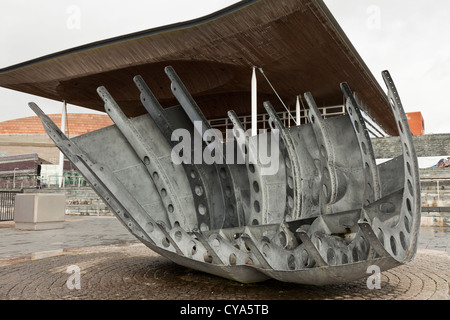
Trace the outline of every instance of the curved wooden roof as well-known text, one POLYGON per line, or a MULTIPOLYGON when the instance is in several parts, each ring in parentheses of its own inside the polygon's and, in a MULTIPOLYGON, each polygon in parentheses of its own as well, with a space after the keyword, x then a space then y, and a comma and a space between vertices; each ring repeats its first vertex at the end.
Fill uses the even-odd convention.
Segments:
MULTIPOLYGON (((345 81, 367 105, 366 112, 389 134, 398 134, 388 105, 386 95, 333 17, 322 0, 246 0, 202 18, 148 30, 86 45, 57 53, 0 70, 0 86, 97 110, 103 110, 103 104, 96 92, 97 87, 103 85, 108 89, 128 116, 136 116, 145 113, 139 99, 139 93, 132 80, 136 74, 142 76, 163 106, 167 107, 178 104, 171 93, 169 80, 164 72, 164 66, 172 65, 208 119, 225 117, 228 110, 235 110, 238 115, 250 114, 250 83, 252 66, 261 67, 285 103, 294 108, 296 95, 311 91, 319 107, 342 104, 343 98, 339 84, 345 81)), ((264 113, 261 101, 270 100, 279 111, 284 110, 271 88, 259 73, 258 78, 259 112, 264 113)))

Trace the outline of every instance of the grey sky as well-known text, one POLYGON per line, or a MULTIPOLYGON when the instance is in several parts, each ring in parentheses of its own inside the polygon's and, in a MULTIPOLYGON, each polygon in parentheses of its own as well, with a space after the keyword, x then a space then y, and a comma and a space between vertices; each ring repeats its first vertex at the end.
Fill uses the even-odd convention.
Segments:
MULTIPOLYGON (((384 84, 381 79, 381 71, 388 69, 395 81, 404 105, 406 112, 421 111, 424 117, 426 133, 450 133, 450 87, 450 35, 450 0, 425 0, 325 0, 326 4, 383 88, 384 84)), ((21 0, 0 0, 0 68, 87 43, 171 23, 190 19, 204 15, 237 2, 236 0, 108 0, 89 1, 85 0, 41 0, 37 1, 21 0)), ((27 105, 30 100, 38 103, 46 113, 56 113, 61 111, 61 103, 0 88, 0 121, 34 115, 27 105)), ((69 105, 69 112, 93 112, 90 110, 69 105)))
POLYGON ((420 111, 425 119, 425 133, 450 133, 450 0, 434 0, 430 1, 420 0, 325 0, 325 2, 353 44, 383 88, 385 87, 381 77, 381 72, 385 69, 389 70, 396 84, 406 112, 420 111))

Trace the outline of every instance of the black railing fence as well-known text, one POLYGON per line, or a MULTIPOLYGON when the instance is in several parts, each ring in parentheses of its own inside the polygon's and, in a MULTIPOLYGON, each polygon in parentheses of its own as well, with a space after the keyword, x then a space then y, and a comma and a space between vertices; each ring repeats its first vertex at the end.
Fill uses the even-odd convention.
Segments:
POLYGON ((14 216, 15 198, 17 193, 21 193, 24 191, 20 190, 6 191, 1 191, 0 189, 0 221, 10 221, 14 220, 14 216))

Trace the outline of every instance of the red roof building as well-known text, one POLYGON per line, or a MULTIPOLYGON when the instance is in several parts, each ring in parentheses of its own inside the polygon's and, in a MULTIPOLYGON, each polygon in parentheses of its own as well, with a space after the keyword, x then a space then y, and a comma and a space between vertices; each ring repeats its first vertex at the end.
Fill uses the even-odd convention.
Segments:
POLYGON ((412 134, 415 135, 423 135, 425 131, 424 124, 424 120, 422 115, 421 112, 409 112, 411 113, 406 113, 407 118, 410 129, 412 134))
MULTIPOLYGON (((108 115, 94 114, 81 114, 76 113, 72 114, 68 114, 66 124, 66 134, 72 136, 84 134, 113 124, 108 115)), ((1 122, 0 123, 0 135, 34 134, 32 135, 41 134, 46 134, 46 133, 40 120, 37 116, 33 116, 1 122)), ((61 114, 52 114, 48 116, 59 126, 61 125, 61 114)))
MULTIPOLYGON (((53 142, 46 133, 40 120, 37 116, 32 116, 18 119, 0 122, 0 157, 21 155, 28 154, 38 154, 39 158, 53 164, 58 164, 59 160, 59 151, 53 142)), ((82 114, 74 113, 67 115, 66 128, 65 133, 70 137, 84 134, 113 124, 108 115, 96 114, 82 114)), ((61 125, 61 114, 53 114, 49 117, 59 126, 61 125)))

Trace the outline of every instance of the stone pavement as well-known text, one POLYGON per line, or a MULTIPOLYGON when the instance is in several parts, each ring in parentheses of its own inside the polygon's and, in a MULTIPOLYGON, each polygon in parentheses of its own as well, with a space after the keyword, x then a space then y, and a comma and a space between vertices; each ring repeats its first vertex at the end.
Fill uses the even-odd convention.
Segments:
POLYGON ((0 222, 0 255, 0 265, 2 260, 16 257, 24 255, 33 255, 37 257, 41 257, 69 248, 81 248, 86 247, 134 242, 138 241, 135 237, 131 235, 115 216, 66 216, 63 229, 46 230, 38 231, 29 231, 14 229, 14 221, 4 222, 0 222))
POLYGON ((413 262, 381 273, 381 289, 369 289, 365 279, 352 282, 347 284, 318 287, 284 283, 274 280, 251 284, 242 284, 189 269, 175 264, 155 253, 139 242, 113 217, 67 217, 64 230, 32 231, 15 230, 12 223, 0 223, 0 300, 88 300, 139 300, 300 300, 449 300, 450 275, 449 228, 422 228, 419 240, 419 250, 413 262), (80 283, 74 281, 78 271, 80 283))

